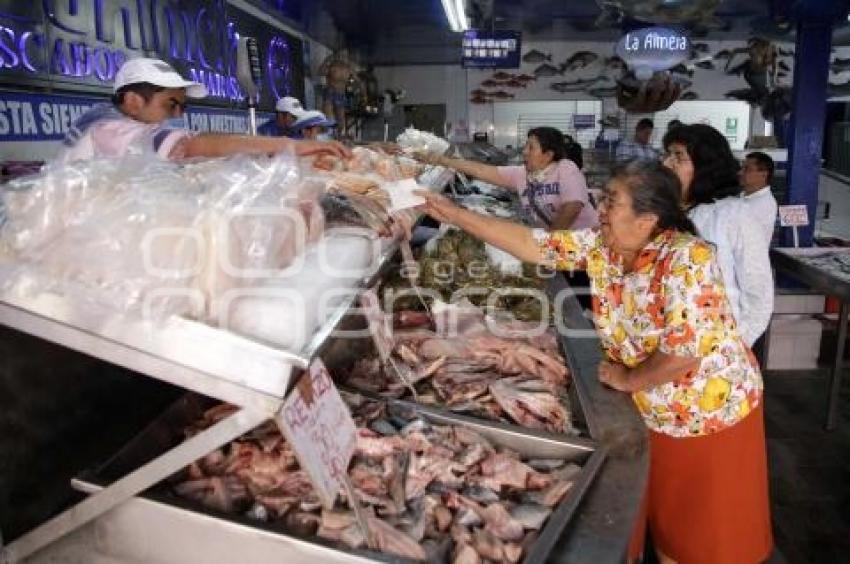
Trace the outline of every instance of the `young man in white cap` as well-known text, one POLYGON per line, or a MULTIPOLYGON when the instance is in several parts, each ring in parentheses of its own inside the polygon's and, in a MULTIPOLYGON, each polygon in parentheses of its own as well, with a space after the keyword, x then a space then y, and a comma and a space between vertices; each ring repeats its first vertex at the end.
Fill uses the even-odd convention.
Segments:
POLYGON ((293 138, 295 137, 292 127, 304 113, 303 107, 299 100, 293 97, 285 97, 278 100, 275 107, 276 111, 275 117, 262 124, 257 130, 258 135, 277 137, 283 136, 293 138))
POLYGON ((279 152, 292 149, 299 155, 329 153, 341 156, 351 155, 349 150, 337 142, 295 141, 290 139, 211 133, 194 134, 183 128, 168 127, 167 120, 181 117, 185 111, 187 98, 204 98, 208 92, 202 84, 185 80, 167 63, 158 59, 138 58, 126 61, 116 74, 112 103, 95 106, 74 123, 63 142, 64 146, 58 158, 66 162, 102 157, 119 157, 125 154, 143 154, 151 152, 164 159, 176 160, 195 157, 216 157, 242 153, 262 154, 279 152))

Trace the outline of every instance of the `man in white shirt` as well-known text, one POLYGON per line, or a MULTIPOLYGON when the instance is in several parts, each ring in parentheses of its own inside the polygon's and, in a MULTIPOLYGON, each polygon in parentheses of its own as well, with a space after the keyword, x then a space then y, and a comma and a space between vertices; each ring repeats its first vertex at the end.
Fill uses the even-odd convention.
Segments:
POLYGON ((771 184, 774 172, 774 163, 771 157, 762 152, 751 152, 745 158, 739 173, 739 178, 743 191, 741 195, 751 213, 752 217, 759 225, 768 244, 772 240, 777 212, 777 203, 771 191, 771 184))
POLYGON ((337 142, 297 141, 282 137, 275 138, 213 133, 193 133, 182 127, 169 126, 169 121, 182 117, 187 104, 187 98, 204 98, 208 92, 202 84, 185 80, 167 63, 157 59, 137 58, 126 61, 116 74, 112 103, 96 105, 73 124, 64 140, 58 159, 65 162, 112 157, 117 158, 127 154, 152 154, 164 159, 175 160, 196 157, 218 157, 241 153, 264 154, 292 150, 298 155, 329 153, 341 156, 350 156, 350 151, 337 142))
MULTIPOLYGON (((739 181, 743 189, 741 196, 745 205, 748 219, 753 220, 763 238, 762 243, 765 248, 769 248, 773 236, 778 207, 770 186, 774 172, 774 162, 770 156, 762 152, 751 152, 745 158, 739 173, 739 181)), ((766 364, 765 349, 765 337, 762 333, 751 347, 763 368, 766 364)), ((770 302, 772 307, 772 295, 770 302)))

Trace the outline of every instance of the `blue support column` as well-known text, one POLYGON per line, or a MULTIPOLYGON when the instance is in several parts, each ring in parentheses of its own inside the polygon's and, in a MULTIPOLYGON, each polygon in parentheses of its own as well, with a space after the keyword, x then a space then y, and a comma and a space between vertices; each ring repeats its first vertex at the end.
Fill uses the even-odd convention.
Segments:
MULTIPOLYGON (((799 230, 801 246, 812 246, 818 198, 818 189, 829 70, 832 28, 831 21, 803 21, 799 22, 797 28, 794 73, 793 108, 791 118, 788 164, 788 195, 787 204, 806 204, 811 225, 799 230)), ((792 246, 792 233, 783 233, 783 245, 792 246)))

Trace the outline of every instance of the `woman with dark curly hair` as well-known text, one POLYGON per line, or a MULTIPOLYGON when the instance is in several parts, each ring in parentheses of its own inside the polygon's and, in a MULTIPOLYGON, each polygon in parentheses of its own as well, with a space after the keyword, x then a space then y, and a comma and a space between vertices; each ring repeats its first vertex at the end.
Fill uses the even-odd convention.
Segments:
POLYGON ((663 163, 679 177, 683 190, 682 198, 701 237, 715 245, 728 297, 740 331, 747 345, 751 346, 766 330, 772 312, 774 287, 769 257, 769 243, 759 231, 758 222, 754 222, 740 196, 741 190, 738 178, 739 165, 732 153, 727 139, 713 127, 703 124, 691 124, 672 129, 665 134, 663 143, 666 153, 663 163))

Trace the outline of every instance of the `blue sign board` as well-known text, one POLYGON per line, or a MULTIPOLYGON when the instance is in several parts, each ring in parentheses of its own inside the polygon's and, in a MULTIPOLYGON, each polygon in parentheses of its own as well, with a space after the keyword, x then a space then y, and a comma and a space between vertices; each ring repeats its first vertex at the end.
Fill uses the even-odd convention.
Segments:
MULTIPOLYGON (((46 95, 0 91, 0 142, 25 141, 53 141, 63 139, 72 123, 94 105, 108 102, 108 98, 46 95)), ((248 133, 248 112, 205 107, 190 107, 186 110, 185 119, 187 128, 196 132, 248 133)), ((273 114, 263 114, 258 116, 259 123, 271 118, 273 114)))
POLYGON ((687 58, 690 53, 690 43, 687 37, 678 31, 661 27, 649 27, 630 32, 621 38, 614 50, 636 74, 637 78, 644 80, 650 78, 653 72, 667 70, 675 66, 687 58))
MULTIPOLYGON (((235 51, 240 35, 258 38, 265 74, 261 92, 260 108, 271 110, 277 97, 288 95, 303 96, 303 66, 301 41, 221 0, 48 0, 25 2, 18 0, 0 0, 0 82, 16 86, 29 85, 62 89, 85 87, 93 91, 105 91, 111 84, 120 65, 130 57, 146 56, 164 59, 185 76, 206 85, 210 93, 208 102, 231 105, 243 100, 244 96, 235 77, 235 51)), ((281 2, 267 0, 268 4, 276 6, 281 2)))
POLYGON ((491 31, 469 30, 464 33, 462 43, 462 66, 466 68, 520 68, 521 41, 521 33, 516 31, 491 31))

